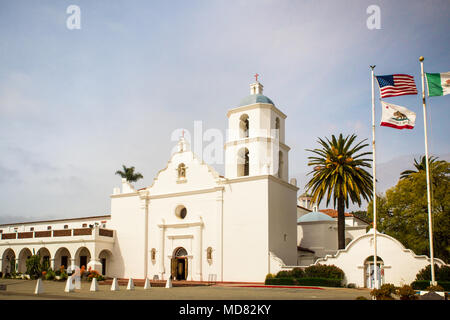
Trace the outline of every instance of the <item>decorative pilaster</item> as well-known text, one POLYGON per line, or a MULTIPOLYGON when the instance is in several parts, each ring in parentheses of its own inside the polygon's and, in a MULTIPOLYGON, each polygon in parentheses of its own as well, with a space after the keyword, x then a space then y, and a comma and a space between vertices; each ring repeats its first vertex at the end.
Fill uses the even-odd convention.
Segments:
POLYGON ((144 278, 148 278, 148 223, 148 213, 149 195, 149 191, 147 190, 141 190, 140 192, 139 190, 139 195, 141 202, 141 210, 143 211, 144 215, 144 278))
POLYGON ((200 282, 201 280, 202 282, 202 228, 203 224, 202 219, 199 215, 199 220, 200 222, 198 226, 196 226, 195 234, 196 244, 195 261, 196 259, 196 276, 200 282))
POLYGON ((160 227, 160 233, 159 250, 159 272, 161 276, 161 280, 165 279, 164 278, 165 269, 164 266, 164 247, 165 227, 165 222, 163 218, 160 227))

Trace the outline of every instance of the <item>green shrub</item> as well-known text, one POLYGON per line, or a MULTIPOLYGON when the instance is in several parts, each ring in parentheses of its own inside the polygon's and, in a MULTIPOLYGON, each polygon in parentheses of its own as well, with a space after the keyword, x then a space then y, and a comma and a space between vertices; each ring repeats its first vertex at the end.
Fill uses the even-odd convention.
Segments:
POLYGON ((400 296, 400 300, 417 300, 418 298, 418 297, 415 292, 415 291, 412 287, 408 285, 405 285, 399 288, 398 289, 396 294, 400 296))
POLYGON ((63 281, 67 280, 68 276, 68 274, 64 271, 63 270, 60 274, 60 278, 61 276, 60 280, 63 281))
POLYGON ((288 277, 286 278, 272 278, 266 279, 265 284, 268 285, 296 285, 311 286, 334 287, 341 287, 341 280, 337 279, 315 278, 296 278, 288 277))
POLYGON ((300 278, 304 277, 305 273, 303 269, 301 268, 293 268, 291 272, 292 276, 295 278, 300 278))
POLYGON ((392 294, 395 294, 397 290, 395 286, 392 284, 384 284, 379 288, 381 289, 373 289, 370 293, 370 295, 375 297, 377 301, 378 300, 395 300, 392 296, 392 294))
POLYGON ((275 277, 278 278, 292 278, 293 276, 292 277, 292 272, 290 271, 279 271, 276 275, 275 277))
POLYGON ((317 264, 319 265, 314 265, 307 267, 304 271, 305 277, 310 278, 318 278, 337 279, 341 280, 344 279, 344 272, 339 268, 333 265, 323 265, 317 264))
POLYGON ((95 270, 90 270, 92 271, 89 271, 87 278, 88 281, 92 281, 93 278, 95 278, 98 280, 96 281, 100 281, 104 280, 104 277, 100 274, 99 273, 99 272, 95 270))
POLYGON ((40 259, 41 259, 39 255, 31 255, 26 261, 26 265, 27 269, 26 273, 30 275, 31 279, 36 279, 40 277, 41 277, 43 269, 42 268, 42 264, 41 266, 40 259))
POLYGON ((55 273, 52 269, 49 269, 45 275, 45 280, 54 280, 56 274, 55 273))
POLYGON ((426 288, 426 291, 444 291, 444 288, 442 286, 438 285, 432 285, 434 286, 430 286, 426 288))
POLYGON ((341 287, 342 285, 342 280, 338 279, 322 278, 298 278, 300 279, 296 279, 298 285, 312 286, 331 287, 341 287))
MULTIPOLYGON (((436 281, 439 281, 450 282, 450 266, 442 266, 440 267, 436 264, 434 264, 435 278, 436 281)), ((423 280, 431 281, 431 265, 429 265, 417 272, 416 279, 414 280, 421 281, 425 281, 423 280)))
POLYGON ((281 278, 275 277, 277 278, 266 279, 265 284, 268 285, 296 285, 296 279, 295 279, 291 277, 285 278, 281 278))
POLYGON ((270 274, 267 274, 265 279, 267 280, 268 279, 273 279, 275 276, 273 274, 269 273, 270 274))
MULTIPOLYGON (((411 287, 416 290, 426 290, 430 285, 430 281, 428 280, 421 280, 419 281, 417 280, 411 283, 411 287)), ((438 285, 442 287, 444 290, 445 291, 450 291, 450 281, 438 281, 438 285)))

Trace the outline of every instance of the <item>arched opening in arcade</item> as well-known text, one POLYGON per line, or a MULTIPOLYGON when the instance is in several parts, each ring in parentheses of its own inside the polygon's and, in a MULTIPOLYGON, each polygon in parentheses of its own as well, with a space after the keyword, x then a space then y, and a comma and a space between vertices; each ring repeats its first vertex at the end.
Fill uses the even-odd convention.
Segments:
POLYGON ((85 247, 82 247, 78 249, 75 255, 75 265, 79 267, 80 268, 84 267, 87 271, 88 267, 87 266, 91 259, 91 255, 89 250, 85 247))
POLYGON ((18 261, 18 272, 21 273, 26 273, 27 269, 26 263, 27 259, 31 257, 32 255, 32 254, 31 250, 27 248, 23 248, 20 252, 19 254, 18 261))
POLYGON ((37 256, 38 254, 41 258, 41 264, 45 267, 43 268, 47 269, 51 266, 50 262, 51 256, 50 252, 47 248, 43 247, 37 251, 37 256))
POLYGON ((67 248, 63 247, 61 247, 56 251, 54 259, 54 266, 55 270, 66 269, 70 267, 71 261, 71 256, 70 252, 67 248))
POLYGON ((6 276, 16 271, 16 257, 15 253, 12 249, 8 248, 4 252, 2 256, 2 268, 1 270, 2 276, 6 276))
POLYGON ((101 264, 101 274, 104 276, 106 276, 109 271, 109 266, 111 265, 112 253, 108 250, 105 249, 101 251, 99 255, 99 260, 101 264))

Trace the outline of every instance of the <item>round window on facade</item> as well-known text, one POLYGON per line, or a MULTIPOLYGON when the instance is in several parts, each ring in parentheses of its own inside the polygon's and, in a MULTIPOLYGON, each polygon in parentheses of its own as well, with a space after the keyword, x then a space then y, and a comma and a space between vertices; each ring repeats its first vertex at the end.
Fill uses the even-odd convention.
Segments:
POLYGON ((187 209, 183 206, 181 205, 176 208, 176 212, 175 212, 177 216, 178 217, 182 219, 184 219, 185 218, 187 214, 187 209))

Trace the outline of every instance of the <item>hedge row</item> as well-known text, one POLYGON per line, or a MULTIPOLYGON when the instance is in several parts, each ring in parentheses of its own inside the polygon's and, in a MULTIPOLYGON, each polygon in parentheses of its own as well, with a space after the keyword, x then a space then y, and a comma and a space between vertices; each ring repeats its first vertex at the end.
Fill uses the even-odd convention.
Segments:
POLYGON ((287 271, 279 271, 275 276, 275 278, 297 278, 295 279, 304 278, 316 278, 333 279, 340 280, 344 279, 344 272, 339 268, 333 265, 323 265, 317 264, 319 265, 312 265, 304 269, 297 267, 291 270, 287 271))
POLYGON ((333 287, 341 287, 341 279, 317 278, 269 278, 265 280, 265 285, 299 285, 312 286, 333 287))
MULTIPOLYGON (((424 290, 428 287, 430 286, 430 281, 424 280, 417 280, 411 283, 411 287, 416 290, 424 290)), ((438 285, 444 288, 445 291, 450 291, 450 282, 448 281, 437 281, 438 285)))

